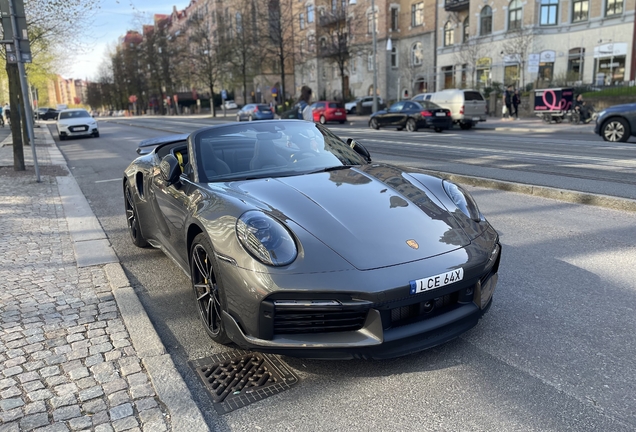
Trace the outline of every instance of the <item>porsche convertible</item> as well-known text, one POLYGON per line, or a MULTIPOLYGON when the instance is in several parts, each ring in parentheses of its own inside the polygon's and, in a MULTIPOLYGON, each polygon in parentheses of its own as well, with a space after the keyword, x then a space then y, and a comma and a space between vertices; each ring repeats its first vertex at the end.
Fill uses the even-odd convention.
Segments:
POLYGON ((484 217, 472 197, 460 186, 441 178, 372 161, 369 151, 358 141, 341 139, 324 126, 300 120, 278 120, 210 126, 186 135, 160 137, 141 142, 137 151, 141 155, 124 171, 123 188, 127 226, 135 246, 160 248, 192 279, 193 299, 205 330, 216 343, 237 345, 242 348, 309 358, 390 358, 419 351, 450 341, 476 325, 491 304, 497 281, 501 250, 498 234, 484 217))

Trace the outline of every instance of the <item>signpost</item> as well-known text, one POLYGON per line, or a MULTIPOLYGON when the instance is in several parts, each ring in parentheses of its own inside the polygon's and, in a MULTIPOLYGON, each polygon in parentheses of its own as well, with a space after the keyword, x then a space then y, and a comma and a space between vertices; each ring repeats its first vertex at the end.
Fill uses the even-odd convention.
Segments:
MULTIPOLYGON (((224 118, 226 117, 226 109, 225 102, 227 98, 227 92, 224 88, 221 92, 222 101, 222 105, 224 118)), ((211 102, 212 105, 214 103, 212 99, 211 102)))
MULTIPOLYGON (((22 96, 21 99, 24 107, 25 117, 24 121, 26 126, 28 140, 31 147, 34 166, 37 182, 41 182, 35 146, 33 124, 33 117, 30 104, 28 102, 28 88, 24 66, 24 63, 31 63, 31 58, 30 45, 28 39, 26 17, 24 11, 24 5, 23 0, 0 0, 0 21, 1 19, 5 39, 0 42, 6 45, 7 49, 7 61, 17 63, 22 96)), ((15 107, 16 110, 21 107, 15 107)))

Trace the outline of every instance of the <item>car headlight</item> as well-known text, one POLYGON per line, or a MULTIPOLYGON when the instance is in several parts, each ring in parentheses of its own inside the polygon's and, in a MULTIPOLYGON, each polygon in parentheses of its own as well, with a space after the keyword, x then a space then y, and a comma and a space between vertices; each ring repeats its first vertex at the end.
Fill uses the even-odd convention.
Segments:
POLYGON ((236 230, 239 241, 248 252, 256 259, 265 264, 275 266, 283 266, 291 263, 297 258, 297 249, 296 244, 290 233, 280 222, 260 211, 246 211, 237 221, 236 226, 236 230))
POLYGON ((478 222, 482 219, 481 214, 475 201, 470 195, 459 186, 449 181, 443 179, 443 186, 446 193, 456 206, 468 217, 477 222, 478 222))

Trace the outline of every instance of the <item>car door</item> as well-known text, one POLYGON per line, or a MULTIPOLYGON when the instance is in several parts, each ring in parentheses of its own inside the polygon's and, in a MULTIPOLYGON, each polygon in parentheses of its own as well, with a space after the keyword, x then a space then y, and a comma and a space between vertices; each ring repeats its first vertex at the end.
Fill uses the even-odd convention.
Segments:
POLYGON ((403 116, 402 109, 404 108, 405 102, 403 101, 399 101, 392 105, 389 109, 385 117, 385 121, 384 125, 392 127, 399 127, 401 117, 403 116))
POLYGON ((188 176, 182 174, 182 180, 170 185, 165 179, 158 166, 153 172, 151 187, 151 193, 156 205, 155 211, 157 215, 160 232, 163 238, 162 243, 166 248, 171 249, 172 256, 180 256, 186 246, 185 224, 190 206, 192 193, 196 191, 196 187, 189 180, 188 176))
POLYGON ((406 101, 401 109, 399 118, 396 119, 396 126, 401 127, 405 127, 406 123, 410 117, 418 117, 416 115, 419 111, 420 106, 413 102, 406 101))

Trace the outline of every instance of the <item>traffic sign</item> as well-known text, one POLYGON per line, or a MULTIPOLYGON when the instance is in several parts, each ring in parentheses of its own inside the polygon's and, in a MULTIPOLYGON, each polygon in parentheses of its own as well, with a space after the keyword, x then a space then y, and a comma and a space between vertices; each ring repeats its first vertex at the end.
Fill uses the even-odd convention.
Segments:
POLYGON ((221 92, 221 96, 223 100, 226 100, 227 98, 227 92, 224 88, 221 92))
MULTIPOLYGON (((16 25, 17 35, 21 57, 21 62, 26 63, 32 63, 32 57, 28 38, 26 18, 24 10, 24 4, 23 0, 2 0, 0 3, 0 17, 4 33, 4 41, 8 41, 13 42, 14 37, 11 12, 10 2, 12 2, 16 25)), ((7 56, 9 62, 16 62, 17 58, 15 54, 7 56)))

